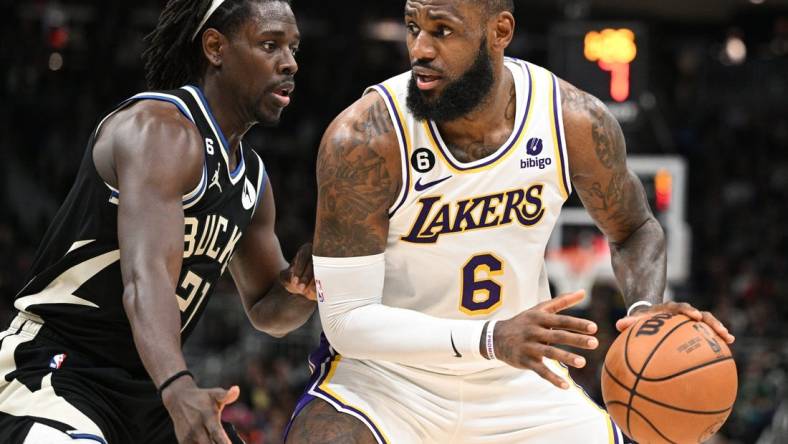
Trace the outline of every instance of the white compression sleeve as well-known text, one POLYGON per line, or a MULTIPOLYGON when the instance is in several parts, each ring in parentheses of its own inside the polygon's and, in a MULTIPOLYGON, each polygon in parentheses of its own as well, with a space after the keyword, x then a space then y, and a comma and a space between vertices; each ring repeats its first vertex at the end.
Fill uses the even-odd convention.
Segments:
POLYGON ((408 364, 427 364, 440 365, 465 360, 484 360, 480 353, 479 346, 485 320, 454 320, 434 317, 413 310, 403 309, 382 305, 385 268, 384 253, 373 256, 342 258, 332 258, 313 256, 314 273, 317 285, 320 317, 324 331, 331 345, 341 354, 351 358, 380 360, 408 364))

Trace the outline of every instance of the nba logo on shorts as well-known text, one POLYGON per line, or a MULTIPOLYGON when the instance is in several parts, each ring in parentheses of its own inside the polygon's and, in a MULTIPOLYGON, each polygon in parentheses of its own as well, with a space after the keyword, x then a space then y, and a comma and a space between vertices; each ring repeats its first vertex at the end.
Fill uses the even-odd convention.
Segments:
POLYGON ((67 356, 67 354, 63 353, 64 354, 59 354, 52 357, 49 364, 49 367, 53 369, 60 369, 63 364, 67 356))

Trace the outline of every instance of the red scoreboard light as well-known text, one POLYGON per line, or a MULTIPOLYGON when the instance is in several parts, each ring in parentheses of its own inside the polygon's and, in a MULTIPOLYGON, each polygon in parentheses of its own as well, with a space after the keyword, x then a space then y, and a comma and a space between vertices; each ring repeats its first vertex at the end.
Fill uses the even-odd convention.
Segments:
POLYGON ((669 210, 670 208, 673 192, 673 178, 671 173, 669 170, 662 168, 656 172, 654 179, 655 201, 655 205, 658 212, 663 212, 669 210))
POLYGON ((640 119, 641 110, 639 104, 642 95, 647 92, 648 69, 647 50, 648 34, 646 28, 638 23, 626 22, 566 22, 553 27, 550 38, 550 68, 563 78, 604 101, 623 125, 632 126, 636 125, 640 119))
POLYGON ((608 28, 599 32, 590 30, 586 35, 584 41, 584 56, 591 62, 597 62, 600 68, 611 73, 610 95, 616 102, 624 102, 630 97, 630 65, 635 59, 637 55, 637 46, 635 40, 635 33, 629 29, 612 29, 608 28))

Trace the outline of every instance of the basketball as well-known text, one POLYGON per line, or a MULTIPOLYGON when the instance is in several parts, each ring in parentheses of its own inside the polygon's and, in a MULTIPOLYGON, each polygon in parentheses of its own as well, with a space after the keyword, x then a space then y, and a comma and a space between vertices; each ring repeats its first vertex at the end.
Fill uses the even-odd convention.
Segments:
POLYGON ((704 442, 717 432, 731 413, 737 392, 737 370, 729 348, 705 323, 695 321, 684 315, 657 314, 641 320, 618 336, 607 353, 601 379, 603 397, 609 414, 625 433, 640 444, 672 443, 687 444, 704 442))

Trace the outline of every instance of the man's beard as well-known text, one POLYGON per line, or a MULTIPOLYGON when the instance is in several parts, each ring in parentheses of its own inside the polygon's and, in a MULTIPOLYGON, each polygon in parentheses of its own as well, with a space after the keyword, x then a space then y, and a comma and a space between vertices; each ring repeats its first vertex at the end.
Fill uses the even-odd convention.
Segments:
POLYGON ((476 58, 472 66, 461 76, 447 85, 439 96, 433 99, 427 99, 423 93, 418 89, 414 75, 410 79, 408 87, 407 107, 418 120, 431 120, 437 122, 443 122, 455 120, 469 113, 484 103, 493 86, 494 78, 492 63, 487 46, 486 36, 482 41, 476 58))

